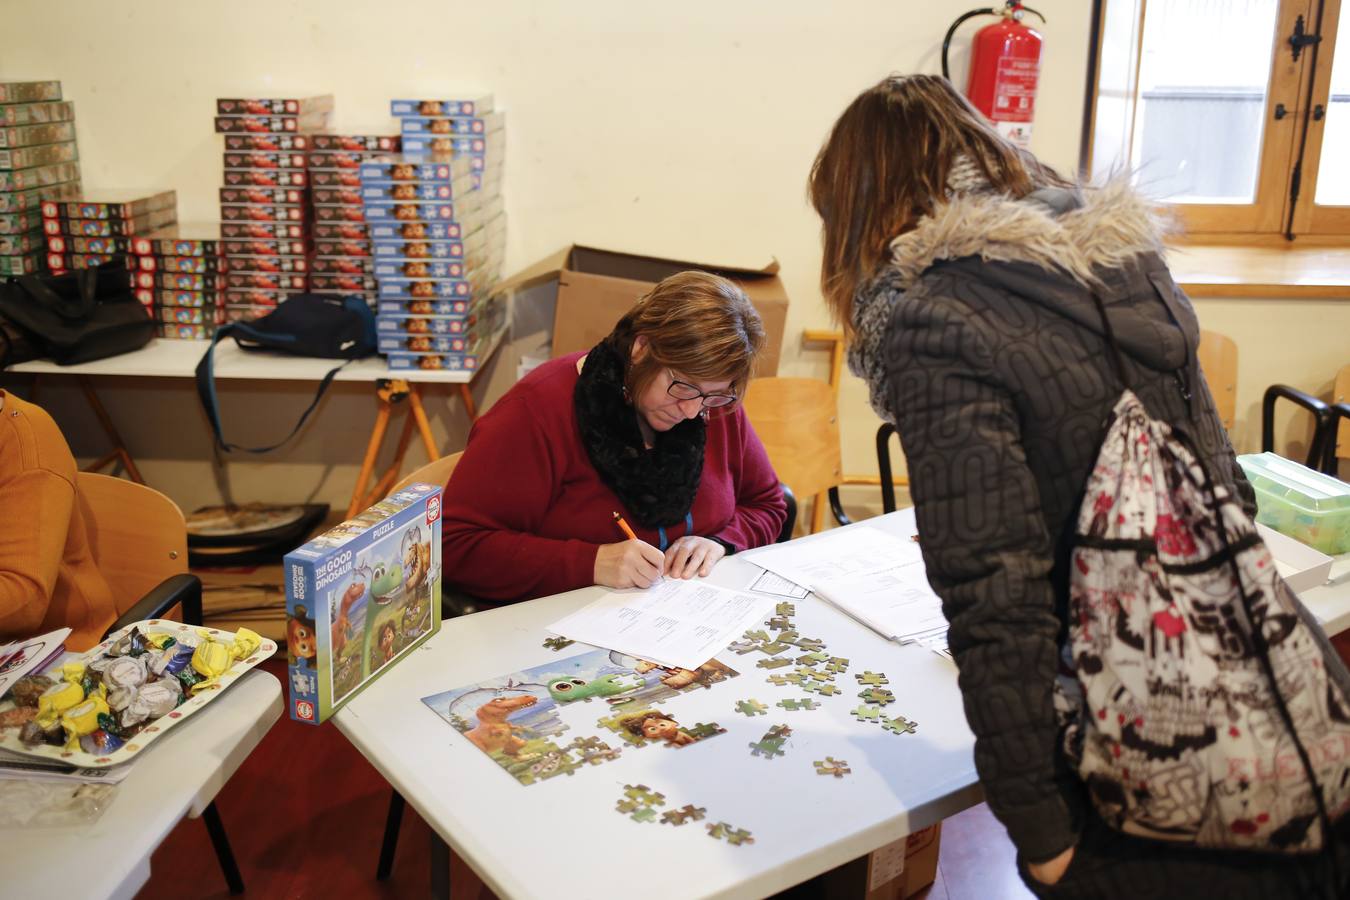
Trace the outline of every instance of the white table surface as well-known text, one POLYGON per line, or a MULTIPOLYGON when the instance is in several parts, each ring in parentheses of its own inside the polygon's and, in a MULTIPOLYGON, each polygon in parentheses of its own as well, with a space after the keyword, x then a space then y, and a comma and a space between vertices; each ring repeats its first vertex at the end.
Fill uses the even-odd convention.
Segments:
MULTIPOLYGON (((595 598, 599 589, 589 588, 444 622, 440 632, 339 711, 334 723, 442 837, 500 895, 507 898, 610 897, 633 888, 647 898, 762 897, 829 870, 981 801, 954 665, 928 650, 889 642, 813 597, 797 601, 794 622, 801 636, 821 638, 830 654, 850 659, 849 671, 835 679, 842 693, 827 698, 765 683, 770 672, 755 665, 763 653, 720 655, 740 676, 667 701, 660 707, 688 723, 717 722, 728 732, 684 748, 631 747, 594 723, 614 711, 599 701, 572 704, 561 711, 572 728, 559 742, 591 733, 624 750, 620 759, 523 787, 421 702, 422 697, 590 650, 579 643, 556 653, 542 646, 546 625, 595 598), (705 820, 679 826, 637 823, 614 810, 626 784, 640 783, 666 795, 665 810, 691 804, 707 809, 705 820), (856 722, 849 712, 862 703, 855 675, 868 669, 886 674, 897 700, 882 711, 918 722, 917 734, 892 735, 878 725, 856 722), (753 757, 748 746, 775 724, 789 724, 794 730, 780 758, 753 757), (738 846, 710 838, 704 826, 723 821, 753 833, 755 843, 738 846), (812 762, 827 756, 848 761, 853 773, 842 778, 817 775, 812 762), (779 699, 809 697, 822 704, 817 710, 791 712, 773 706, 779 699), (748 697, 769 705, 769 714, 749 718, 735 711, 735 702, 748 697)), ((737 556, 718 564, 711 581, 742 587, 760 570, 737 556)), ((861 524, 913 534, 913 513, 909 509, 861 524)))
POLYGON ((1324 630, 1331 635, 1350 629, 1350 552, 1334 558, 1329 579, 1326 583, 1302 592, 1299 597, 1323 626, 1324 630))
MULTIPOLYGON (((69 366, 60 366, 46 360, 36 360, 11 366, 6 372, 45 374, 151 377, 194 377, 196 367, 209 346, 207 341, 156 338, 140 350, 100 360, 69 366)), ((231 338, 217 344, 214 363, 214 374, 217 379, 319 381, 341 361, 268 353, 242 351, 231 338)), ((336 381, 369 382, 382 378, 395 378, 418 383, 468 383, 480 370, 459 371, 407 370, 390 371, 383 357, 373 356, 349 364, 334 377, 336 381)), ((484 362, 491 356, 491 350, 478 358, 484 362)))
MULTIPOLYGON (((243 676, 201 712, 183 721, 144 751, 117 790, 113 802, 94 824, 74 827, 0 828, 0 896, 19 898, 132 898, 149 879, 151 854, 184 816, 199 816, 284 711, 279 680, 257 668, 243 676)), ((227 836, 241 832, 249 823, 224 820, 227 836)), ((201 892, 185 884, 185 897, 201 892)))

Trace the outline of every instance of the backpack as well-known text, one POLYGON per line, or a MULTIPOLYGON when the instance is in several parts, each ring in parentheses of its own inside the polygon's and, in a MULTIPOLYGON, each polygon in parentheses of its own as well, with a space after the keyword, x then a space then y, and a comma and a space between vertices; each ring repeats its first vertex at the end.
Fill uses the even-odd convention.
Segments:
POLYGON ((156 325, 132 293, 128 271, 122 260, 58 275, 27 275, 0 284, 0 369, 11 364, 45 356, 60 365, 72 365, 127 353, 145 346, 154 336, 156 325))
POLYGON ((219 327, 195 371, 198 393, 213 430, 216 442, 222 450, 242 450, 254 453, 268 452, 285 444, 300 430, 339 371, 352 361, 371 355, 376 350, 376 331, 374 315, 366 301, 360 296, 342 296, 306 293, 290 296, 269 313, 254 320, 228 323, 219 327), (312 401, 290 433, 279 442, 265 447, 243 447, 227 442, 223 436, 213 372, 213 357, 216 344, 225 337, 233 337, 240 348, 249 351, 275 351, 310 357, 345 359, 344 363, 330 370, 321 381, 312 401))
POLYGON ((1204 847, 1313 853, 1327 845, 1331 823, 1350 806, 1350 674, 1300 614, 1299 601, 1281 577, 1251 518, 1224 486, 1216 483, 1180 431, 1150 416, 1129 385, 1101 300, 1096 298, 1114 370, 1125 388, 1113 412, 1079 512, 1070 572, 1067 639, 1056 695, 1068 755, 1086 785, 1094 807, 1106 823, 1124 833, 1204 847))

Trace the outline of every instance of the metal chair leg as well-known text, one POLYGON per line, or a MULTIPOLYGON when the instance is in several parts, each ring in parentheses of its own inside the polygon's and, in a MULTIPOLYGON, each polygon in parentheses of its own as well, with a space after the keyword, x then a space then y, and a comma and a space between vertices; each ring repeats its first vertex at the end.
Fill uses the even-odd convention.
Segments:
POLYGON ((202 815, 224 876, 231 894, 237 895, 243 893, 245 889, 242 877, 237 865, 215 802, 213 800, 205 809, 202 815))
POLYGON ((433 900, 449 900, 450 894, 450 852, 447 844, 436 831, 432 828, 430 854, 430 890, 433 900))
POLYGON ((382 881, 387 879, 392 869, 401 825, 401 821, 406 801, 396 789, 391 794, 386 823, 376 874, 376 879, 382 881))

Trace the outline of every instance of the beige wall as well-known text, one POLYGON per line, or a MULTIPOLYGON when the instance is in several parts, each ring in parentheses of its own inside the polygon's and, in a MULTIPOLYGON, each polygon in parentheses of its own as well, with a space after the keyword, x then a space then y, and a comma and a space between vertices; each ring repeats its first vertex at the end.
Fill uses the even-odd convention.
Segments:
MULTIPOLYGON (((214 97, 333 92, 339 129, 394 131, 387 104, 391 97, 492 93, 507 112, 506 200, 509 219, 508 270, 529 263, 571 241, 688 259, 755 263, 778 257, 792 301, 783 374, 826 375, 825 353, 799 345, 802 328, 829 326, 818 293, 818 224, 804 200, 804 175, 833 117, 860 88, 893 70, 938 71, 941 34, 969 2, 898 4, 894 2, 685 2, 677 6, 620 2, 470 4, 424 0, 306 4, 281 0, 201 4, 145 0, 119 5, 79 1, 5 0, 6 32, 33 37, 11 42, 0 56, 0 79, 60 78, 75 104, 86 188, 176 187, 183 221, 213 220, 222 148, 210 124, 214 97)), ((238 457, 213 468, 203 419, 190 384, 126 380, 101 385, 102 395, 149 479, 189 509, 230 494, 235 500, 346 499, 375 410, 368 388, 337 386, 299 442, 260 461, 238 457)), ((1039 4, 1050 20, 1033 150, 1066 171, 1076 166, 1087 50, 1088 3, 1058 1, 1039 4)), ((1256 363, 1270 344, 1263 318, 1278 318, 1290 341, 1337 308, 1249 302, 1203 306, 1206 324, 1234 335, 1242 346, 1244 386, 1269 369, 1256 363)), ((225 415, 242 440, 264 440, 290 424, 308 399, 296 386, 224 388, 225 415)), ((84 458, 101 454, 103 442, 73 385, 47 378, 40 392, 84 458)), ((873 471, 872 438, 876 425, 860 384, 850 377, 842 392, 847 471, 873 471)), ((467 422, 442 387, 429 400, 433 423, 448 449, 462 447, 467 422)), ((1318 387, 1333 367, 1328 339, 1313 353, 1296 353, 1306 387, 1318 387)), ((511 360, 504 360, 478 392, 492 398, 510 383, 511 360)), ((1240 397, 1244 418, 1253 393, 1245 386, 1240 397)))

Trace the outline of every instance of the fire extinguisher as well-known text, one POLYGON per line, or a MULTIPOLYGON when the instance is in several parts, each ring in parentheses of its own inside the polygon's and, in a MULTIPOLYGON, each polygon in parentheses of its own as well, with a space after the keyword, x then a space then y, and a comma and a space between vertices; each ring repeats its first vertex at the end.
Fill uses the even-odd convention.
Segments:
POLYGON ((994 125, 999 132, 1024 147, 1029 143, 1034 119, 1034 106, 1043 40, 1039 33, 1021 22, 1025 13, 1032 13, 1045 23, 1044 15, 1015 0, 1008 0, 1004 7, 971 10, 958 18, 947 31, 942 47, 942 72, 949 80, 948 51, 954 32, 968 19, 983 15, 999 16, 1000 21, 982 28, 972 40, 967 97, 994 125))

